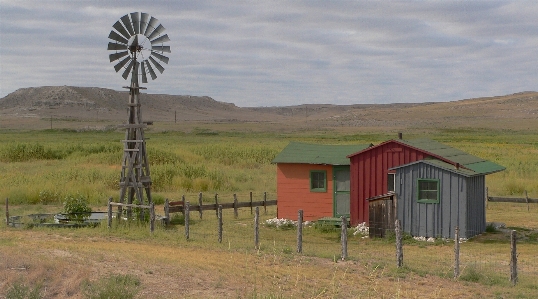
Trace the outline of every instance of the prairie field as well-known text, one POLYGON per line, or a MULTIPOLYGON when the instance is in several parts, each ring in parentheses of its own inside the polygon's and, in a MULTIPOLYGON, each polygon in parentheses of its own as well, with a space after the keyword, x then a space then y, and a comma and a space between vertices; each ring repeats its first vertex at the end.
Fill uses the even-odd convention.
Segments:
MULTIPOLYGON (((176 214, 170 227, 159 225, 151 235, 147 223, 115 223, 110 230, 103 224, 94 228, 54 229, 27 225, 22 228, 7 228, 5 222, 0 226, 0 297, 18 293, 37 294, 35 298, 91 298, 91 290, 108 290, 107 281, 118 279, 137 298, 535 298, 538 294, 538 204, 488 203, 487 221, 502 222, 518 232, 519 282, 513 287, 509 281, 510 242, 503 231, 492 231, 461 244, 461 277, 453 279, 454 243, 440 240, 430 243, 406 238, 404 244, 404 268, 396 268, 394 239, 368 239, 349 231, 349 259, 340 261, 340 229, 308 226, 304 229, 303 254, 296 253, 296 230, 271 227, 263 222, 276 216, 276 207, 271 207, 261 215, 260 248, 254 249, 253 217, 248 209, 241 209, 236 220, 230 210, 224 210, 223 243, 217 242, 217 221, 214 214, 208 212, 201 221, 194 212, 190 224, 190 240, 185 240, 183 219, 176 214)), ((203 192, 205 201, 211 202, 217 192, 222 203, 232 201, 234 192, 240 201, 246 201, 251 191, 256 201, 267 191, 268 199, 276 199, 276 167, 270 160, 291 141, 337 144, 375 144, 397 137, 397 129, 326 128, 317 130, 303 130, 286 127, 268 128, 252 125, 196 123, 174 127, 169 124, 155 124, 146 134, 152 181, 152 191, 158 214, 162 214, 164 199, 179 200, 184 194, 188 200, 195 201, 199 192, 203 192)), ((39 130, 0 130, 0 199, 9 198, 10 215, 61 212, 65 198, 73 196, 85 197, 94 211, 105 211, 108 198, 118 199, 123 132, 114 130, 78 130, 67 128, 39 130)), ((430 138, 505 166, 505 171, 486 177, 490 196, 506 196, 538 198, 538 133, 532 130, 426 128, 404 130, 404 139, 430 138)))

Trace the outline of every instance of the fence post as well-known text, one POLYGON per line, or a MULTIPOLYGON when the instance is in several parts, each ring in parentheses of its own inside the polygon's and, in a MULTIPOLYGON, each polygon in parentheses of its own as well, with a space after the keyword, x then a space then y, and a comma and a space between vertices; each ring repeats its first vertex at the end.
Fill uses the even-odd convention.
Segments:
POLYGON ((259 207, 256 207, 255 211, 254 224, 254 237, 255 249, 258 250, 259 248, 259 207))
POLYGON ((167 197, 165 200, 164 210, 165 216, 165 220, 167 227, 170 223, 170 219, 169 208, 169 200, 167 197))
POLYGON ((200 191, 198 200, 199 206, 199 216, 200 220, 201 220, 203 216, 202 207, 203 204, 202 199, 202 191, 201 193, 200 191))
POLYGON ((190 214, 190 204, 188 201, 185 203, 184 210, 185 214, 184 218, 185 224, 185 236, 186 240, 189 240, 189 233, 190 226, 189 228, 190 214))
POLYGON ((218 193, 215 193, 215 201, 216 215, 218 219, 218 205, 219 207, 218 200, 218 193))
POLYGON ((517 260, 516 239, 516 231, 512 229, 511 234, 511 250, 510 271, 510 279, 512 283, 512 286, 516 284, 518 279, 517 268, 517 260))
POLYGON ((217 210, 218 224, 218 242, 221 243, 222 243, 222 232, 223 228, 222 211, 222 205, 219 205, 217 210))
MULTIPOLYGON (((123 213, 123 207, 122 205, 118 205, 117 212, 117 222, 118 224, 121 220, 123 213)), ((122 201, 121 203, 123 203, 122 201)))
POLYGON ((253 205, 252 207, 253 199, 253 194, 251 190, 250 193, 250 204, 251 216, 253 213, 253 205))
POLYGON ((403 266, 403 255, 402 240, 401 225, 400 220, 396 220, 395 223, 396 244, 396 253, 397 263, 397 267, 400 268, 403 266))
POLYGON ((485 190, 485 206, 487 210, 488 208, 488 204, 489 198, 488 191, 488 187, 486 187, 485 190))
POLYGON ((155 214, 155 206, 154 202, 151 202, 150 205, 150 233, 153 234, 155 226, 156 215, 155 214))
POLYGON ((526 189, 525 192, 525 196, 527 207, 528 212, 530 211, 529 206, 529 199, 528 194, 526 189))
POLYGON ((112 203, 112 198, 108 198, 107 215, 108 216, 107 223, 108 221, 107 226, 110 230, 111 227, 112 221, 112 208, 111 201, 112 203))
POLYGON ((460 273, 460 261, 459 256, 460 251, 459 234, 459 228, 457 225, 455 228, 455 236, 454 243, 455 241, 454 248, 455 259, 454 262, 454 277, 455 279, 459 277, 460 273))
POLYGON ((6 227, 9 227, 9 206, 8 201, 9 201, 7 197, 5 203, 6 219, 6 227))
POLYGON ((234 210, 234 218, 237 219, 238 217, 238 202, 236 194, 235 193, 233 194, 234 200, 233 206, 234 210))
POLYGON ((264 210, 264 214, 267 214, 267 207, 266 203, 267 199, 267 192, 264 192, 263 201, 264 210))
POLYGON ((303 215, 303 210, 299 210, 298 213, 297 232, 297 253, 302 253, 302 241, 303 215))
POLYGON ((185 195, 182 195, 182 205, 183 209, 182 211, 184 218, 185 216, 185 195))
POLYGON ((342 248, 341 257, 342 261, 346 260, 348 256, 347 245, 347 221, 345 216, 341 216, 341 242, 342 248))

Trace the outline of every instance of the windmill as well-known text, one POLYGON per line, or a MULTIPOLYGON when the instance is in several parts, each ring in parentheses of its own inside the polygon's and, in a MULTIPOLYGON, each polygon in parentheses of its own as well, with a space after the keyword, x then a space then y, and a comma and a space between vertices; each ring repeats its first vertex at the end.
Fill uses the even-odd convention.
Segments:
MULTIPOLYGON (((153 81, 157 78, 154 68, 162 74, 164 69, 161 63, 168 64, 169 58, 162 54, 171 52, 170 47, 163 44, 170 40, 167 34, 162 34, 165 30, 158 20, 146 13, 134 12, 121 17, 114 25, 108 37, 113 41, 108 43, 108 50, 115 52, 109 55, 110 62, 117 62, 114 66, 115 71, 118 72, 123 69, 122 77, 126 80, 130 77, 131 81, 130 86, 123 87, 129 89, 128 116, 128 123, 122 126, 126 129, 125 135, 120 184, 120 202, 124 203, 127 197, 127 204, 131 204, 136 200, 138 204, 151 203, 151 179, 144 135, 144 129, 147 125, 143 123, 139 99, 140 89, 147 89, 139 86, 139 78, 144 83, 148 82, 147 77, 148 73, 153 81)), ((130 214, 130 207, 127 213, 130 214)))

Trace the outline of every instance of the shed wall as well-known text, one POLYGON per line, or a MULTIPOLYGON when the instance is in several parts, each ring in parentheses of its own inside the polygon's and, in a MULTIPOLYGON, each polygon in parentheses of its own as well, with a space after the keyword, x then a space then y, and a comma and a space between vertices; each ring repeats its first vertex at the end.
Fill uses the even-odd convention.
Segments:
MULTIPOLYGON (((467 204, 467 193, 470 188, 468 186, 472 183, 470 178, 439 168, 423 163, 417 163, 398 169, 396 173, 396 192, 398 197, 397 214, 398 219, 402 222, 402 230, 414 236, 433 237, 454 238, 455 227, 459 225, 461 237, 470 237, 466 235, 467 229, 467 223, 471 217, 480 216, 472 213, 467 213, 469 209, 479 208, 467 204), (418 179, 438 179, 440 184, 440 203, 417 203, 418 193, 417 189, 418 179)), ((480 187, 472 187, 473 190, 480 187)), ((483 220, 477 220, 478 223, 483 220)))
POLYGON ((467 227, 466 229, 465 238, 469 238, 476 235, 483 233, 486 229, 485 190, 485 176, 476 176, 474 177, 468 178, 469 183, 467 186, 467 227))
POLYGON ((351 182, 350 199, 350 220, 352 225, 369 221, 369 211, 367 199, 387 193, 387 179, 388 169, 397 166, 421 160, 429 156, 424 153, 396 142, 388 142, 388 143, 366 150, 359 154, 350 157, 350 178, 351 182))
POLYGON ((305 164, 279 163, 277 166, 277 218, 293 219, 296 220, 298 215, 298 210, 302 209, 304 220, 312 221, 324 217, 333 217, 333 180, 332 165, 317 165, 305 164), (325 170, 327 177, 327 188, 326 192, 310 192, 310 170, 325 170))

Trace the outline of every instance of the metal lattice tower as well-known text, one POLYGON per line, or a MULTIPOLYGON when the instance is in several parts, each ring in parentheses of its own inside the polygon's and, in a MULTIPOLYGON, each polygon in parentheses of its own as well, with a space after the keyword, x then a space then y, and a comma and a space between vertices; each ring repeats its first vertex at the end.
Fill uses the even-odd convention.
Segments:
POLYGON ((144 130, 147 126, 142 120, 141 107, 139 97, 141 89, 147 89, 139 86, 139 77, 143 83, 147 83, 147 73, 154 81, 157 77, 153 67, 162 74, 164 68, 155 58, 167 64, 169 59, 162 54, 165 52, 170 53, 170 47, 162 44, 170 40, 166 34, 161 35, 165 29, 157 20, 145 13, 134 12, 123 16, 113 26, 114 30, 110 31, 109 38, 114 41, 108 43, 108 49, 116 52, 109 55, 110 62, 119 61, 114 67, 117 73, 123 68, 124 70, 122 76, 126 81, 131 74, 131 85, 123 88, 129 89, 128 115, 128 123, 122 126, 126 129, 125 135, 120 184, 120 202, 124 203, 126 198, 129 204, 136 202, 140 204, 151 203, 151 178, 144 134, 144 130))

